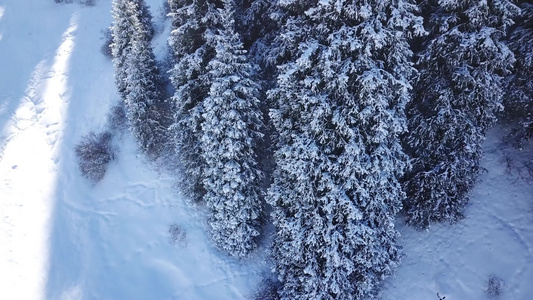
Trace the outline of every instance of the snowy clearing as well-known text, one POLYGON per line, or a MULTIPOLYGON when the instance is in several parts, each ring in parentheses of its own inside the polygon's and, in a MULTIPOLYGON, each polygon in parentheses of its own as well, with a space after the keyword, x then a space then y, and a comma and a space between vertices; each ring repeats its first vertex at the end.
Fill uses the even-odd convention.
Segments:
POLYGON ((471 299, 489 299, 486 291, 490 276, 500 278, 503 282, 501 299, 531 299, 533 292, 533 244, 533 187, 530 183, 532 178, 523 177, 516 172, 519 166, 508 171, 505 157, 509 157, 518 162, 525 160, 519 156, 531 155, 531 145, 522 151, 513 148, 500 142, 506 131, 495 129, 490 132, 484 147, 485 155, 481 164, 487 171, 480 176, 480 181, 471 194, 471 201, 465 212, 466 218, 453 225, 434 225, 422 233, 403 225, 398 226, 402 235, 400 242, 404 247, 404 258, 394 278, 387 280, 383 294, 383 299, 437 299, 437 293, 448 300, 471 299))

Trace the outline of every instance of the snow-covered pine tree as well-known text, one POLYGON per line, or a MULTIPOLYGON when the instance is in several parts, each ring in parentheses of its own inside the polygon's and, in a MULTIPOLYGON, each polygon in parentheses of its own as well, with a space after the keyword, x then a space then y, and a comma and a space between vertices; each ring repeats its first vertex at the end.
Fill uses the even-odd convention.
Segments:
POLYGON ((275 155, 277 166, 267 200, 273 207, 272 217, 276 230, 272 252, 276 271, 283 286, 280 291, 281 299, 361 299, 374 297, 384 277, 392 272, 399 260, 399 249, 394 221, 404 195, 399 180, 407 165, 407 158, 402 149, 399 137, 407 128, 404 108, 410 97, 410 80, 416 73, 410 62, 412 53, 407 42, 411 36, 423 34, 422 19, 413 15, 417 7, 410 2, 401 0, 349 1, 318 1, 289 0, 281 2, 282 13, 288 17, 275 44, 286 60, 279 68, 276 87, 269 91, 269 96, 276 106, 270 114, 278 135, 275 155))
POLYGON ((170 8, 170 15, 172 19, 172 29, 169 44, 173 59, 173 67, 170 73, 171 82, 176 90, 172 100, 175 112, 173 124, 171 128, 177 154, 182 165, 184 179, 181 185, 183 192, 193 203, 201 200, 205 192, 202 175, 205 167, 200 143, 203 102, 207 96, 211 85, 207 73, 207 65, 214 56, 214 48, 206 39, 206 32, 215 28, 217 22, 216 9, 213 0, 168 0, 170 8))
POLYGON ((140 144, 141 148, 145 153, 153 156, 157 155, 162 148, 165 141, 165 134, 166 130, 161 123, 163 118, 161 111, 162 105, 162 97, 159 85, 160 79, 153 51, 150 43, 153 33, 151 23, 147 23, 146 6, 143 0, 128 0, 128 8, 131 12, 130 23, 134 30, 131 40, 131 48, 126 67, 127 71, 125 99, 126 113, 133 135, 140 144))
POLYGON ((111 29, 113 38, 112 51, 115 70, 115 79, 118 91, 125 104, 131 131, 145 153, 150 154, 156 154, 163 141, 164 130, 159 123, 162 119, 158 111, 160 105, 161 97, 158 87, 159 75, 150 43, 153 33, 150 14, 144 0, 114 0, 113 5, 113 11, 114 22, 111 29))
POLYGON ((150 41, 152 40, 155 32, 152 13, 151 15, 149 7, 145 2, 145 0, 130 0, 134 4, 135 4, 140 11, 137 15, 138 19, 136 26, 142 27, 142 32, 145 32, 146 39, 150 41))
POLYGON ((234 0, 222 0, 224 9, 219 9, 221 28, 208 32, 206 37, 215 47, 215 57, 209 62, 208 67, 211 84, 208 96, 203 102, 203 115, 201 144, 203 158, 206 164, 204 171, 204 184, 206 192, 204 200, 211 213, 209 221, 212 237, 217 247, 235 257, 243 258, 257 247, 256 240, 260 233, 260 218, 262 214, 262 204, 260 186, 260 173, 257 160, 257 150, 261 137, 262 123, 258 97, 258 85, 251 79, 255 70, 249 62, 239 36, 235 31, 234 9, 235 5, 234 0))
POLYGON ((274 131, 268 115, 271 104, 266 96, 266 91, 272 87, 275 80, 277 66, 272 46, 272 42, 279 32, 279 22, 271 17, 271 14, 277 11, 277 0, 236 0, 237 6, 235 16, 236 30, 240 35, 242 40, 250 62, 258 67, 257 71, 254 75, 253 80, 259 83, 260 87, 259 91, 260 105, 265 125, 264 135, 260 147, 261 151, 258 153, 260 165, 264 175, 262 180, 265 187, 270 185, 272 170, 274 166, 273 152, 273 144, 271 139, 271 135, 274 131))
POLYGON ((128 7, 134 5, 141 11, 137 12, 140 22, 137 27, 140 31, 145 32, 148 40, 152 39, 154 31, 152 23, 152 18, 147 6, 143 0, 114 0, 112 7, 113 23, 111 27, 112 41, 111 47, 115 71, 115 80, 117 88, 122 98, 125 99, 126 77, 127 79, 126 68, 126 60, 128 59, 134 33, 135 29, 133 25, 132 12, 128 7))
POLYGON ((133 27, 131 24, 129 12, 127 8, 127 0, 113 0, 112 8, 113 22, 111 27, 112 41, 111 47, 113 59, 115 75, 115 83, 118 91, 122 99, 126 99, 126 80, 127 76, 126 69, 127 68, 126 63, 128 57, 131 50, 131 41, 133 34, 133 27))
POLYGON ((507 91, 504 104, 505 106, 505 116, 509 121, 517 123, 511 135, 513 142, 520 146, 528 139, 533 136, 533 4, 524 1, 521 5, 522 12, 518 25, 511 34, 509 46, 514 53, 516 58, 515 70, 508 80, 507 91))
POLYGON ((418 227, 425 227, 434 222, 443 221, 454 221, 462 215, 462 211, 468 200, 467 194, 474 184, 480 168, 479 161, 482 154, 481 147, 486 131, 496 120, 495 113, 502 108, 502 76, 508 73, 514 62, 513 55, 502 41, 507 28, 513 23, 513 19, 520 10, 509 0, 482 1, 472 0, 458 1, 450 0, 423 0, 424 8, 427 12, 430 34, 423 50, 418 56, 419 79, 416 85, 412 104, 408 110, 409 122, 409 133, 405 140, 413 160, 413 168, 406 178, 407 199, 404 204, 408 223, 418 227))

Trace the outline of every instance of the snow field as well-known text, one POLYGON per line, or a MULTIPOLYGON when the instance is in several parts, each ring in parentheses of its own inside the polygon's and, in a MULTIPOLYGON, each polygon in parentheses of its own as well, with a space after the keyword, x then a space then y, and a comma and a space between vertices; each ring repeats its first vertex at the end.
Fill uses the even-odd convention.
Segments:
POLYGON ((499 299, 511 299, 522 300, 531 299, 533 292, 533 227, 533 186, 526 180, 508 172, 504 158, 508 154, 514 161, 520 161, 522 156, 533 153, 531 148, 520 151, 500 142, 506 132, 497 128, 490 131, 484 146, 485 155, 481 162, 486 171, 480 177, 480 181, 471 193, 471 200, 465 212, 466 218, 453 225, 433 225, 426 231, 420 232, 404 225, 400 221, 399 228, 402 235, 400 242, 404 247, 405 256, 394 278, 387 280, 383 293, 383 299, 437 299, 437 293, 448 300, 473 299, 489 299, 487 292, 489 276, 494 276, 503 280, 504 284, 499 299))
POLYGON ((68 13, 61 12, 56 17, 53 5, 38 5, 36 1, 9 1, 0 3, 0 65, 2 69, 2 82, 0 92, 0 193, 1 197, 0 206, 0 289, 7 299, 38 299, 44 294, 47 275, 49 250, 48 246, 53 207, 59 157, 58 141, 62 140, 62 131, 65 121, 62 117, 68 105, 68 97, 64 94, 67 90, 65 86, 73 35, 76 29, 75 22, 68 13), (33 18, 35 22, 28 22, 28 18, 33 18))

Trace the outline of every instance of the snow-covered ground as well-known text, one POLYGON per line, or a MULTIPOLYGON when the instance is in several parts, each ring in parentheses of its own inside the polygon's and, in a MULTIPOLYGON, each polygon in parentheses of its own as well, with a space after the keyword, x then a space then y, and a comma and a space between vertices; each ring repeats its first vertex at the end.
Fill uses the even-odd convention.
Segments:
MULTIPOLYGON (((95 186, 80 176, 73 148, 87 132, 104 130, 108 109, 118 101, 113 81, 112 63, 101 54, 102 32, 111 22, 111 0, 97 0, 94 7, 54 4, 52 0, 0 0, 0 299, 249 299, 264 273, 269 271, 264 249, 246 261, 237 261, 215 250, 207 238, 204 212, 187 206, 175 190, 172 175, 158 172, 140 156, 128 133, 116 139, 119 151, 118 159, 111 163, 104 179, 95 186), (171 243, 168 230, 173 223, 185 233, 177 243, 171 243)), ((382 299, 437 299, 437 292, 447 300, 487 299, 486 286, 490 275, 504 282, 501 299, 533 299, 533 186, 525 179, 507 170, 504 155, 515 156, 525 154, 500 144, 501 130, 493 130, 485 146, 486 155, 482 163, 487 171, 474 191, 465 219, 454 225, 437 225, 422 233, 400 225, 405 256, 396 276, 387 280, 382 299)), ((163 57, 168 26, 154 41, 157 56, 163 57)), ((162 0, 149 0, 156 17, 162 0)))
POLYGON ((480 177, 480 182, 471 193, 471 200, 465 212, 466 218, 453 225, 434 225, 426 231, 420 232, 401 224, 399 229, 402 234, 400 242, 404 247, 404 258, 394 278, 387 281, 383 293, 383 300, 414 299, 438 300, 437 293, 448 300, 480 299, 489 299, 487 291, 490 276, 501 283, 501 296, 494 299, 521 300, 533 299, 533 178, 524 164, 528 165, 533 172, 533 144, 520 151, 502 143, 502 137, 507 133, 497 127, 490 132, 484 146, 485 155, 481 162, 486 171, 480 177), (507 158, 515 162, 508 166, 507 158))
MULTIPOLYGON (((205 233, 204 213, 188 208, 175 192, 174 181, 169 175, 159 174, 139 156, 135 146, 127 134, 118 140, 119 158, 111 164, 104 179, 94 186, 80 176, 73 150, 84 134, 103 129, 109 108, 118 100, 114 86, 112 63, 101 54, 100 48, 103 43, 101 31, 111 24, 111 1, 98 1, 95 7, 55 4, 51 1, 29 0, 5 0, 0 2, 0 148, 2 153, 0 166, 0 299, 247 299, 265 269, 264 253, 257 253, 257 258, 239 262, 219 253, 211 246, 205 233), (170 243, 168 230, 171 223, 180 226, 187 236, 175 244, 170 243)), ((161 1, 151 1, 155 15, 161 1)))

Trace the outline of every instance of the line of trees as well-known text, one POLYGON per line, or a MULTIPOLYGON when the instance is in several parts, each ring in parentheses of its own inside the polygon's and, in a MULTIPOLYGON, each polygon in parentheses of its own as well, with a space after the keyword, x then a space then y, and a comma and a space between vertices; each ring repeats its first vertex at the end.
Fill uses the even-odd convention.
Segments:
POLYGON ((237 258, 245 258, 258 247, 264 222, 270 218, 275 228, 271 253, 281 286, 277 294, 283 299, 364 299, 376 296, 383 279, 394 271, 401 257, 395 226, 396 214, 403 210, 409 224, 422 229, 436 222, 453 222, 459 219, 480 170, 481 146, 487 131, 500 117, 516 125, 515 138, 522 143, 533 133, 533 6, 527 2, 515 3, 511 0, 466 1, 421 0, 328 0, 168 0, 172 29, 169 41, 172 68, 168 75, 174 91, 169 107, 164 105, 160 76, 150 44, 154 32, 148 10, 143 0, 113 0, 112 50, 117 87, 125 106, 132 133, 145 153, 157 156, 163 144, 171 144, 181 164, 184 178, 181 188, 190 202, 208 207, 211 236, 216 247, 237 258), (273 163, 265 161, 266 143, 271 149, 273 163), (272 207, 270 216, 265 215, 265 205, 272 207), (271 177, 271 184, 264 188, 265 177, 271 177))

